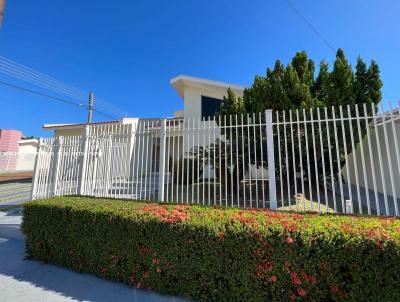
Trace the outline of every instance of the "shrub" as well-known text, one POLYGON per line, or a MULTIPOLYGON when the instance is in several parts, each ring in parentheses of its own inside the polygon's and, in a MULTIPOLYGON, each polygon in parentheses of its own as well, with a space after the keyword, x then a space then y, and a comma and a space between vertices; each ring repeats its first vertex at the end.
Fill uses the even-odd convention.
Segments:
POLYGON ((27 203, 24 210, 23 230, 27 236, 26 249, 28 257, 64 266, 78 271, 93 273, 101 277, 168 294, 202 301, 400 301, 400 220, 393 218, 306 214, 264 210, 247 210, 136 202, 76 197, 59 197, 27 203))

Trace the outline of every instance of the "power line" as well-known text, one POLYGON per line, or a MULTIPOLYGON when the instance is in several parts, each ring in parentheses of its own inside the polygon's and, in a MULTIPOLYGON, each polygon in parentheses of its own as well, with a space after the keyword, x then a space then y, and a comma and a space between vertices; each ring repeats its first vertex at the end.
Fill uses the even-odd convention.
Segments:
POLYGON ((74 94, 67 91, 62 90, 61 88, 55 87, 53 85, 41 82, 41 81, 35 79, 30 76, 8 68, 9 67, 2 66, 0 61, 0 70, 2 73, 24 81, 29 83, 46 89, 57 93, 80 99, 84 99, 84 97, 79 95, 74 94))
POLYGON ((295 11, 308 26, 327 46, 331 49, 333 53, 336 53, 336 51, 334 48, 328 41, 312 24, 291 2, 290 0, 286 0, 287 4, 295 11))
MULTIPOLYGON (((87 96, 89 93, 85 91, 64 83, 49 76, 4 57, 0 56, 0 72, 7 75, 45 89, 50 91, 76 99, 83 102, 87 100, 87 96)), ((99 112, 107 112, 112 115, 119 116, 123 116, 125 111, 103 100, 98 99, 97 105, 96 107, 100 108, 99 112)))
MULTIPOLYGON (((19 86, 9 83, 0 80, 0 84, 18 90, 26 92, 51 99, 64 103, 71 105, 73 105, 82 109, 88 109, 88 106, 68 100, 61 98, 53 96, 27 88, 19 86)), ((114 119, 117 117, 111 116, 101 111, 93 109, 93 111, 94 111, 102 115, 110 118, 114 119)))
POLYGON ((10 70, 23 75, 29 78, 33 78, 35 80, 58 88, 64 91, 81 96, 86 97, 87 92, 64 83, 51 77, 44 74, 36 71, 28 67, 22 65, 4 57, 0 56, 0 67, 7 68, 10 70))

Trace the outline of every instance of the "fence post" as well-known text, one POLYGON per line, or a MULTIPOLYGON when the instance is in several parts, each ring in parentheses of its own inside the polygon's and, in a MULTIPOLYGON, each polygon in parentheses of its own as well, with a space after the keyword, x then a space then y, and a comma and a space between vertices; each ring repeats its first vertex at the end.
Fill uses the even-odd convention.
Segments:
POLYGON ((30 200, 33 200, 35 197, 37 188, 38 176, 38 165, 40 149, 43 142, 43 138, 39 138, 39 140, 36 152, 36 157, 35 161, 33 174, 32 179, 32 185, 31 189, 30 200))
POLYGON ((80 172, 78 185, 78 189, 79 195, 84 195, 85 182, 86 176, 86 165, 88 153, 88 147, 89 131, 89 127, 87 124, 84 129, 84 131, 82 139, 82 146, 81 150, 82 154, 80 165, 80 172))
POLYGON ((61 158, 62 147, 63 141, 63 137, 61 136, 62 137, 57 137, 55 143, 56 141, 55 152, 54 150, 55 156, 53 170, 53 196, 57 196, 57 192, 59 179, 59 170, 61 158))
POLYGON ((277 209, 276 187, 275 170, 274 146, 273 135, 272 110, 265 110, 266 120, 266 124, 267 146, 268 163, 269 183, 270 206, 270 209, 275 210, 277 209))
POLYGON ((165 157, 166 127, 166 119, 162 119, 161 121, 160 136, 160 144, 159 165, 159 173, 158 178, 159 176, 158 183, 158 201, 163 203, 164 199, 164 192, 165 172, 165 157))

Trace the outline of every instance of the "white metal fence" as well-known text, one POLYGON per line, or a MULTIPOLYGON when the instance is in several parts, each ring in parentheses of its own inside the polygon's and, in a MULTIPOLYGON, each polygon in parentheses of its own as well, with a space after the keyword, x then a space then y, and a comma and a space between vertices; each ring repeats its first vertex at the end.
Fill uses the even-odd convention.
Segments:
POLYGON ((399 148, 400 122, 398 109, 377 115, 375 106, 363 105, 332 108, 324 108, 278 112, 269 111, 248 115, 220 116, 204 119, 158 119, 136 120, 129 124, 87 126, 84 137, 61 137, 41 140, 33 183, 32 198, 41 198, 58 195, 78 194, 92 196, 213 205, 262 208, 387 215, 399 215, 400 179, 400 157, 399 148))

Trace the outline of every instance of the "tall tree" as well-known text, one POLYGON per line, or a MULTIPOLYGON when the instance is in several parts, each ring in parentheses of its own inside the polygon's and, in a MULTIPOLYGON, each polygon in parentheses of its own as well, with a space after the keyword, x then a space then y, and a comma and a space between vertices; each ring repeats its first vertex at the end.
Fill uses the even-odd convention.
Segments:
MULTIPOLYGON (((245 124, 263 123, 263 114, 259 117, 258 113, 270 109, 274 110, 274 114, 284 115, 288 118, 288 111, 292 109, 292 116, 295 120, 304 118, 302 109, 311 109, 334 106, 335 115, 339 116, 339 106, 367 103, 379 104, 382 97, 381 91, 382 85, 378 64, 373 60, 368 68, 360 56, 357 61, 355 74, 343 50, 338 49, 331 72, 327 62, 321 61, 318 74, 315 79, 315 65, 313 60, 309 59, 305 51, 298 52, 286 66, 277 59, 273 69, 268 68, 265 76, 256 76, 252 85, 244 91, 243 99, 236 97, 232 90, 228 89, 227 94, 221 107, 220 114, 227 115, 243 114, 245 124)), ((227 145, 233 152, 225 155, 223 150, 216 156, 231 162, 231 157, 246 163, 245 167, 233 165, 229 165, 227 181, 230 188, 235 182, 230 185, 230 179, 242 178, 244 174, 243 167, 248 172, 252 164, 260 167, 260 163, 267 160, 265 151, 264 158, 254 156, 253 148, 247 142, 259 141, 266 148, 265 135, 261 136, 257 132, 233 131, 233 137, 227 128, 222 127, 221 133, 223 138, 207 148, 213 150, 217 144, 227 145), (244 153, 251 158, 251 162, 242 157, 244 153)), ((311 128, 307 128, 308 136, 305 131, 297 132, 296 127, 286 129, 286 133, 281 126, 280 131, 280 137, 290 137, 292 130, 295 141, 288 140, 289 158, 295 157, 297 163, 301 160, 306 163, 307 157, 305 149, 300 149, 297 140, 300 135, 302 140, 312 137, 311 128)), ((316 156, 310 156, 310 165, 318 165, 318 171, 322 170, 321 159, 329 157, 328 141, 333 142, 334 131, 330 131, 330 138, 327 134, 326 124, 321 129, 321 135, 323 148, 316 148, 316 156)), ((344 132, 346 139, 339 141, 340 157, 340 165, 342 165, 346 156, 343 152, 343 144, 347 144, 347 153, 352 152, 350 126, 343 129, 337 124, 338 134, 344 132)), ((281 164, 284 174, 294 170, 293 163, 289 161, 288 166, 281 164)), ((331 118, 331 110, 325 117, 325 110, 321 110, 321 118, 331 118)), ((354 147, 358 142, 359 138, 358 133, 353 133, 354 147)), ((327 159, 325 165, 325 171, 330 171, 327 159)), ((305 110, 306 118, 309 118, 310 110, 305 110)), ((353 131, 358 128, 354 121, 353 131)), ((334 157, 333 164, 337 166, 334 157)), ((219 170, 224 167, 214 167, 219 170)), ((347 115, 347 108, 343 113, 347 115)), ((309 141, 309 146, 313 142, 309 141)), ((275 144, 276 149, 279 144, 275 144)))
POLYGON ((305 51, 301 51, 301 52, 296 53, 291 62, 291 64, 296 72, 299 78, 300 82, 305 84, 309 87, 312 87, 314 82, 314 78, 315 64, 313 60, 309 59, 305 51))
POLYGON ((379 67, 375 60, 372 60, 367 72, 367 79, 368 93, 370 101, 376 105, 381 102, 382 98, 382 93, 381 91, 383 84, 380 77, 380 72, 379 67))
POLYGON ((321 61, 320 66, 319 73, 312 89, 312 94, 315 100, 316 106, 322 106, 328 103, 329 99, 330 87, 330 76, 328 68, 328 64, 324 61, 321 61))
POLYGON ((365 63, 359 55, 357 61, 354 85, 355 103, 361 104, 364 103, 370 103, 371 101, 370 97, 369 96, 368 77, 367 72, 367 67, 365 63))
POLYGON ((338 49, 335 60, 333 69, 330 75, 330 86, 331 88, 328 103, 323 105, 332 106, 337 106, 341 105, 354 104, 354 93, 353 86, 354 76, 352 68, 346 58, 343 49, 338 49))

